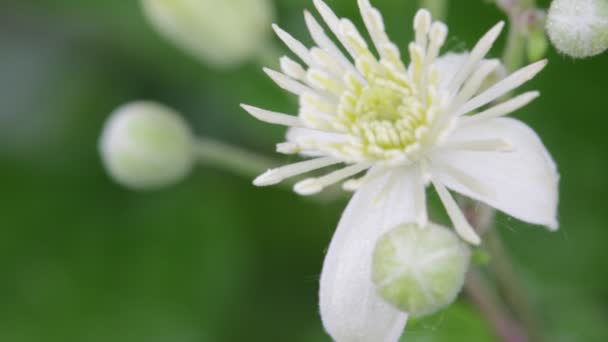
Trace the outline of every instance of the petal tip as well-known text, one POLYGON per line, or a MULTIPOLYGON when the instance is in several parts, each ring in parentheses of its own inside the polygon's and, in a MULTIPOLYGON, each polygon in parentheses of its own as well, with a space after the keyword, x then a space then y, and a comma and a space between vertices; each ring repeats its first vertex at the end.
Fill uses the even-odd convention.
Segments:
POLYGON ((557 219, 555 219, 547 225, 548 230, 554 232, 558 230, 559 230, 559 223, 557 219))
POLYGON ((316 181, 318 180, 314 178, 310 178, 301 181, 295 184, 293 190, 300 195, 307 196, 313 195, 318 193, 322 191, 323 187, 316 181))
POLYGON ((272 169, 270 169, 265 172, 253 180, 253 185, 260 187, 274 185, 279 183, 282 179, 276 175, 276 172, 272 169))

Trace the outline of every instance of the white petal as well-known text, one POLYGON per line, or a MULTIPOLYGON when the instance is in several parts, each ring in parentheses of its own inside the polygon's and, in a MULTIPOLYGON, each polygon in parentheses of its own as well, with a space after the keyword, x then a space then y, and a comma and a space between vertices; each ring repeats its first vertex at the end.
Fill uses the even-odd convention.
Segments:
POLYGON ((558 182, 559 178, 555 164, 548 152, 534 131, 522 122, 509 118, 497 118, 483 121, 458 128, 449 139, 452 143, 474 139, 502 139, 513 146, 513 152, 480 152, 449 150, 437 150, 432 157, 434 162, 453 166, 473 178, 481 185, 492 190, 492 193, 482 194, 463 184, 439 166, 433 166, 433 176, 448 187, 467 196, 484 202, 514 217, 531 223, 544 225, 553 230, 557 228, 558 182))
POLYGON ((371 260, 376 241, 381 235, 398 224, 415 220, 415 197, 416 171, 402 168, 384 170, 375 167, 370 172, 347 206, 334 235, 325 259, 320 284, 320 307, 322 320, 325 328, 336 342, 368 341, 389 342, 398 341, 407 320, 407 314, 399 311, 380 298, 371 280, 371 260))
POLYGON ((477 70, 473 72, 471 76, 464 84, 461 90, 457 94, 455 98, 450 106, 451 109, 456 109, 467 101, 478 92, 481 87, 483 83, 488 77, 491 73, 495 72, 500 66, 500 61, 496 60, 485 60, 480 62, 477 70))
POLYGON ((386 35, 382 16, 379 11, 370 4, 369 0, 358 0, 358 4, 364 23, 373 42, 378 52, 383 59, 391 58, 386 55, 383 47, 386 45, 391 43, 387 35, 386 35))
MULTIPOLYGON (((322 27, 312 15, 307 11, 305 11, 305 20, 310 33, 314 41, 317 45, 341 64, 341 66, 349 70, 354 74, 363 82, 365 81, 355 68, 352 63, 348 60, 340 50, 334 43, 325 33, 322 27)), ((314 61, 314 55, 313 58, 314 61)))
POLYGON ((474 245, 478 245, 481 241, 479 236, 467 220, 463 213, 456 202, 442 183, 434 181, 433 183, 442 203, 444 206, 457 233, 466 241, 474 245))
POLYGON ((304 80, 306 76, 306 70, 298 63, 293 60, 287 56, 280 57, 280 63, 281 69, 284 74, 296 80, 304 80))
POLYGON ((280 183, 284 179, 292 177, 315 170, 340 163, 341 163, 341 160, 330 157, 319 157, 321 158, 310 159, 286 165, 276 168, 268 170, 256 178, 253 182, 254 185, 259 186, 268 186, 280 183))
POLYGON ((300 154, 307 156, 321 156, 326 155, 326 153, 317 149, 321 146, 348 142, 349 137, 345 134, 329 132, 305 128, 295 127, 290 127, 287 132, 286 137, 286 141, 298 145, 301 150, 300 154))
POLYGON ((308 49, 298 40, 285 31, 281 29, 278 25, 274 24, 272 26, 274 30, 277 35, 293 53, 297 55, 303 62, 310 66, 312 63, 308 49))
MULTIPOLYGON (((469 52, 463 53, 446 53, 435 60, 434 65, 441 77, 439 86, 441 90, 448 91, 448 84, 454 75, 466 65, 464 65, 469 58, 469 52)), ((486 76, 486 79, 489 78, 503 79, 503 72, 504 66, 501 65, 493 71, 493 72, 486 76)), ((480 63, 486 64, 487 62, 494 63, 495 59, 483 59, 480 63)))
POLYGON ((428 37, 427 38, 428 32, 432 23, 432 18, 431 14, 428 10, 424 9, 419 9, 414 18, 414 26, 415 34, 416 38, 415 43, 423 49, 426 49, 426 45, 428 37))
MULTIPOLYGON (((314 4, 320 14, 327 25, 336 37, 344 47, 348 50, 348 43, 345 36, 341 33, 340 24, 340 20, 329 6, 322 0, 313 0, 314 4)), ((349 51, 350 54, 353 51, 349 51)))
POLYGON ((518 70, 467 102, 461 107, 457 111, 454 115, 456 116, 468 113, 481 107, 497 99, 525 83, 538 74, 547 64, 547 60, 542 60, 532 64, 518 70))
POLYGON ((303 124, 299 118, 295 116, 283 113, 275 112, 263 109, 248 105, 242 104, 241 103, 241 107, 251 115, 257 119, 261 121, 273 124, 288 126, 303 126, 303 124))
POLYGON ((434 65, 441 76, 440 83, 440 89, 447 91, 447 87, 449 82, 454 75, 461 69, 468 58, 468 53, 448 53, 441 56, 435 60, 434 65))
POLYGON ((294 191, 299 194, 306 196, 316 194, 320 192, 325 188, 329 186, 344 180, 370 168, 371 164, 368 162, 362 162, 364 163, 353 164, 334 171, 318 178, 310 178, 302 180, 294 185, 294 191))
POLYGON ((504 26, 504 22, 501 21, 489 30, 478 42, 469 55, 467 60, 460 70, 455 74, 448 87, 451 93, 457 91, 465 80, 469 77, 472 71, 476 68, 478 64, 486 55, 498 37, 504 26))
POLYGON ((281 88, 290 92, 295 95, 299 96, 303 94, 308 92, 310 93, 314 93, 312 89, 305 85, 279 72, 273 70, 269 68, 263 68, 264 72, 281 88))
POLYGON ((495 118, 507 115, 525 106, 538 97, 541 94, 537 91, 530 91, 517 96, 494 106, 474 115, 461 118, 460 124, 469 124, 475 122, 477 122, 491 118, 495 118))

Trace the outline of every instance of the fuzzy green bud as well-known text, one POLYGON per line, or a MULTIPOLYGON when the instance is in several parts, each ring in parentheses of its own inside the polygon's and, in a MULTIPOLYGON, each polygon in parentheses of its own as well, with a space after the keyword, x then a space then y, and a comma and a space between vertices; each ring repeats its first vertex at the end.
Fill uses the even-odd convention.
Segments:
POLYGON ((194 139, 189 127, 183 119, 173 110, 163 105, 151 102, 133 102, 119 108, 111 114, 106 123, 101 136, 99 146, 102 160, 108 172, 116 182, 135 190, 153 190, 174 184, 183 179, 191 170, 194 162, 193 145, 194 139))
POLYGON ((266 48, 270 35, 274 11, 272 4, 269 0, 141 0, 142 7, 151 25, 163 36, 190 54, 206 63, 216 67, 228 67, 236 65, 260 53, 261 49, 266 48))
POLYGON ((569 56, 576 58, 583 58, 597 55, 608 49, 608 0, 554 0, 551 5, 548 14, 546 27, 550 40, 557 50, 569 56))
POLYGON ((373 281, 382 297, 397 308, 415 317, 431 314, 452 303, 463 287, 466 272, 468 268, 471 254, 469 247, 451 230, 441 226, 429 223, 426 227, 421 227, 415 224, 406 224, 397 226, 381 237, 377 243, 373 257, 373 266, 372 275, 373 281))

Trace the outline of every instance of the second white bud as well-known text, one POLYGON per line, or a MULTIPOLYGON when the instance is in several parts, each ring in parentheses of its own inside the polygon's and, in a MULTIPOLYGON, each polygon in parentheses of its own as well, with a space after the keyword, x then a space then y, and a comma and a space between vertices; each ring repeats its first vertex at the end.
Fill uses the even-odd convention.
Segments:
POLYGON ((151 190, 171 185, 181 180, 191 171, 194 161, 194 138, 187 123, 173 110, 163 105, 152 102, 140 102, 130 103, 119 108, 108 118, 101 136, 99 146, 103 162, 108 172, 115 181, 129 188, 137 190, 151 190))
POLYGON ((551 5, 548 13, 546 26, 547 32, 552 43, 559 51, 569 56, 576 58, 583 58, 593 56, 599 54, 608 49, 608 0, 554 0, 551 5))
POLYGON ((452 230, 430 223, 425 227, 421 227, 415 224, 406 224, 397 226, 380 238, 374 251, 372 277, 379 293, 387 302, 415 317, 431 314, 452 303, 462 289, 470 258, 470 249, 452 230))

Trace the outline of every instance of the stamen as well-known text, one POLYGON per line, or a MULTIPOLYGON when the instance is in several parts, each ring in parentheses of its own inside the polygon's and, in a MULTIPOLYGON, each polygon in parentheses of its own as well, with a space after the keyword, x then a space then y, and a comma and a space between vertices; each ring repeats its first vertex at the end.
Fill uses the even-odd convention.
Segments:
POLYGON ((431 27, 430 36, 430 43, 427 52, 427 64, 430 65, 433 63, 439 54, 440 49, 444 44, 447 36, 448 30, 447 26, 440 22, 434 22, 431 27))
POLYGON ((283 73, 292 78, 298 80, 305 80, 306 72, 302 66, 298 63, 294 61, 290 58, 286 56, 280 57, 280 63, 281 69, 283 73))
MULTIPOLYGON (((345 68, 353 73, 361 83, 366 84, 365 80, 356 69, 352 63, 346 58, 342 52, 329 37, 328 37, 323 29, 316 19, 306 10, 304 13, 306 24, 313 40, 323 51, 333 57, 345 68)), ((314 47, 312 53, 314 62, 314 47)))
POLYGON ((284 180, 284 179, 292 177, 318 169, 340 163, 341 161, 332 157, 323 157, 321 158, 307 160, 268 170, 253 181, 253 184, 257 186, 267 186, 276 184, 284 180))
POLYGON ((268 68, 263 68, 264 72, 281 88, 290 92, 298 96, 299 96, 306 92, 313 92, 313 90, 299 82, 298 82, 291 78, 283 74, 268 68))
POLYGON ((299 128, 290 128, 287 133, 287 140, 290 141, 296 142, 306 148, 305 144, 306 145, 315 145, 319 143, 332 144, 345 144, 349 142, 350 136, 346 134, 324 131, 308 127, 304 128, 297 127, 299 128))
MULTIPOLYGON (((377 170, 371 170, 361 177, 357 178, 353 178, 346 181, 342 184, 343 190, 351 192, 357 191, 362 185, 375 179, 385 174, 385 171, 376 169, 377 170)), ((385 184, 385 188, 386 186, 389 184, 385 184)))
POLYGON ((520 86, 531 79, 543 69, 547 65, 547 60, 542 60, 527 66, 517 71, 467 102, 456 112, 456 116, 468 113, 491 102, 512 90, 520 86))
POLYGON ((501 21, 488 31, 479 41, 473 49, 464 65, 449 83, 448 89, 450 93, 455 93, 477 65, 480 60, 486 55, 500 34, 504 26, 504 22, 501 21))
POLYGON ((428 10, 424 9, 420 9, 416 14, 414 20, 414 27, 416 39, 416 44, 422 49, 426 49, 427 40, 427 36, 432 22, 432 18, 431 14, 428 10))
POLYGON ((272 27, 277 35, 293 53, 297 55, 303 62, 310 66, 313 65, 308 50, 303 44, 288 33, 280 28, 277 24, 273 24, 272 27))
POLYGON ((378 53, 382 60, 387 60, 394 64, 402 70, 403 64, 400 59, 398 49, 391 49, 390 47, 392 43, 386 34, 382 16, 379 11, 370 4, 369 0, 359 0, 359 8, 365 24, 378 53))
POLYGON ((310 68, 306 74, 306 80, 308 84, 317 89, 329 93, 337 98, 339 98, 345 89, 342 81, 333 77, 332 75, 324 71, 314 68, 310 68))
POLYGON ((361 177, 359 178, 349 179, 342 184, 342 189, 349 192, 353 192, 357 191, 364 182, 365 177, 361 177))
POLYGON ((295 116, 282 113, 274 112, 259 108, 243 104, 241 104, 241 107, 257 119, 268 123, 281 125, 288 126, 292 126, 299 127, 304 126, 300 119, 295 116))
POLYGON ((298 144, 290 142, 285 142, 281 143, 276 144, 276 151, 279 153, 290 155, 291 154, 295 154, 301 152, 301 148, 298 144))
POLYGON ((299 115, 303 123, 307 126, 311 128, 330 131, 333 130, 331 126, 335 120, 332 115, 315 110, 305 110, 301 109, 299 115))
POLYGON ((315 6, 330 29, 339 39, 339 19, 328 5, 322 0, 312 0, 315 6))
POLYGON ((299 98, 299 104, 302 110, 312 109, 323 112, 330 113, 336 113, 337 109, 337 104, 330 102, 326 98, 322 97, 315 93, 303 93, 299 98))
POLYGON ((295 192, 301 195, 310 195, 315 194, 321 191, 326 187, 350 177, 371 167, 373 163, 365 162, 348 166, 318 178, 312 178, 306 179, 295 184, 294 189, 295 192))
POLYGON ((444 185, 436 181, 433 181, 434 186, 452 222, 457 233, 466 241, 474 245, 480 245, 481 240, 475 231, 469 223, 462 212, 449 192, 444 185))
POLYGON ((330 73, 337 77, 342 76, 348 71, 336 60, 334 56, 330 55, 329 53, 322 49, 314 46, 311 50, 311 56, 314 62, 321 68, 326 72, 330 73))
POLYGON ((344 39, 343 44, 346 49, 352 57, 352 58, 356 60, 364 56, 367 56, 375 60, 372 55, 365 40, 361 35, 354 25, 349 19, 344 18, 340 20, 339 27, 341 35, 344 39))
POLYGON ((324 1, 320 0, 314 0, 314 4, 317 9, 328 26, 340 42, 346 49, 352 57, 356 59, 356 54, 349 47, 350 45, 348 41, 346 36, 342 32, 344 24, 334 13, 328 5, 324 1))
POLYGON ((472 116, 461 117, 460 124, 467 124, 476 123, 488 119, 500 117, 511 113, 525 106, 535 99, 540 96, 540 92, 536 91, 530 91, 517 96, 511 99, 472 116))
POLYGON ((424 57, 424 53, 422 49, 419 45, 414 43, 409 43, 409 49, 411 62, 411 66, 410 70, 412 78, 417 86, 422 90, 423 69, 424 57))
POLYGON ((500 66, 500 62, 497 60, 489 60, 481 63, 481 65, 466 82, 456 97, 453 101, 450 107, 450 111, 457 109, 474 95, 478 92, 485 79, 500 66))

